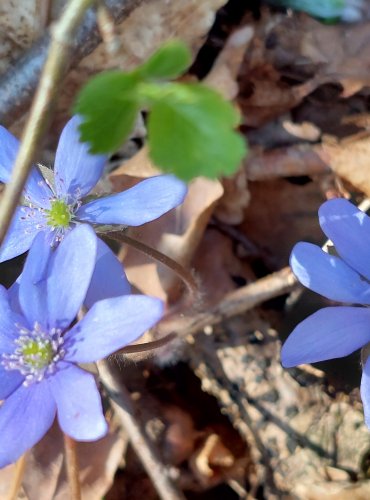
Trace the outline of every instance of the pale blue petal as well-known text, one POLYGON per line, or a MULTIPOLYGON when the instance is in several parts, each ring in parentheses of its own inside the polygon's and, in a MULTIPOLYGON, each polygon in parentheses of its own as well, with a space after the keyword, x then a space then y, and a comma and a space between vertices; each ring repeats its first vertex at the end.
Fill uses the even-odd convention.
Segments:
POLYGON ((310 316, 299 324, 290 335, 282 347, 281 358, 283 366, 290 367, 301 364, 310 363, 347 356, 363 346, 370 341, 370 309, 358 307, 331 307, 322 309, 310 316))
POLYGON ((175 177, 170 175, 163 175, 144 180, 133 187, 121 193, 100 198, 81 206, 76 213, 76 216, 79 220, 102 224, 118 224, 132 226, 138 226, 156 219, 170 210, 182 203, 187 193, 187 185, 175 177))
POLYGON ((85 143, 80 142, 80 135, 78 129, 81 120, 78 116, 74 116, 66 125, 63 130, 60 138, 56 154, 54 171, 55 175, 55 183, 57 194, 61 196, 68 194, 75 198, 80 198, 89 193, 101 177, 107 157, 100 155, 93 155, 89 153, 89 145, 85 143))
POLYGON ((327 236, 334 244, 336 250, 346 263, 358 272, 370 280, 370 218, 351 203, 344 199, 337 198, 326 202, 319 208, 319 219, 321 227, 327 236))
POLYGON ((108 246, 100 239, 98 239, 97 256, 96 264, 84 303, 86 307, 91 308, 95 302, 108 298, 130 294, 131 288, 124 271, 123 265, 108 246))
POLYGON ((100 439, 107 433, 108 427, 105 419, 103 413, 100 395, 95 382, 93 375, 69 363, 60 363, 58 370, 54 376, 49 378, 48 381, 52 393, 57 406, 57 414, 59 423, 63 432, 73 438, 79 441, 90 441, 100 439))
POLYGON ((290 260, 290 264, 294 273, 302 284, 313 291, 333 300, 342 302, 364 304, 370 304, 370 284, 366 281, 356 272, 338 257, 332 256, 326 253, 318 246, 308 243, 300 242, 293 249, 290 260))
POLYGON ((12 353, 15 349, 16 345, 14 344, 14 340, 18 337, 19 331, 16 326, 18 324, 25 324, 24 319, 18 314, 12 311, 9 302, 9 298, 7 290, 2 286, 0 284, 0 358, 2 353, 12 353))
POLYGON ((0 434, 1 438, 0 455, 0 468, 15 462, 18 458, 39 441, 51 426, 55 417, 56 405, 48 387, 46 383, 39 383, 26 387, 22 385, 10 396, 6 400, 0 408, 0 434))
POLYGON ((95 265, 97 248, 97 238, 92 228, 87 225, 80 225, 71 231, 63 240, 58 247, 52 259, 48 270, 47 289, 47 308, 49 327, 54 327, 64 329, 69 326, 77 314, 85 298, 90 282, 95 265))
MULTIPOLYGON (((4 127, 0 126, 0 182, 7 183, 9 181, 13 167, 19 148, 19 141, 8 131, 4 127)), ((52 195, 51 191, 37 167, 33 167, 30 173, 26 184, 25 191, 28 200, 40 206, 45 207, 49 206, 49 200, 52 195)))
POLYGON ((6 237, 0 249, 0 263, 22 254, 29 249, 33 240, 38 232, 46 228, 47 230, 46 221, 43 214, 36 210, 26 207, 19 207, 14 216, 6 237))
POLYGON ((66 360, 78 362, 92 362, 102 359, 135 340, 160 319, 163 313, 163 304, 159 299, 138 295, 129 295, 104 300, 96 303, 88 312, 84 318, 65 335, 66 360))
POLYGON ((366 362, 363 368, 363 372, 361 382, 361 397, 363 404, 364 410, 365 422, 368 428, 370 428, 370 356, 366 362))
POLYGON ((45 328, 47 327, 47 300, 46 285, 47 271, 51 256, 53 251, 49 243, 48 235, 44 232, 40 232, 35 238, 32 244, 23 269, 19 282, 19 288, 18 295, 21 308, 29 323, 32 327, 37 322, 45 328))
POLYGON ((23 382, 24 378, 18 370, 6 370, 0 363, 0 401, 5 399, 17 389, 23 382))

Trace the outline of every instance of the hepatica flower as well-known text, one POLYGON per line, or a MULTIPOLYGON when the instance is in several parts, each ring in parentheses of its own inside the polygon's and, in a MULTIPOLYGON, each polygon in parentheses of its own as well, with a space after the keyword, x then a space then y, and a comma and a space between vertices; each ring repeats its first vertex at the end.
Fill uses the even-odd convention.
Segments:
MULTIPOLYGON (((4 243, 0 250, 0 262, 10 259, 28 250, 37 233, 43 231, 47 233, 50 246, 55 247, 71 229, 80 223, 137 226, 156 219, 171 209, 182 203, 187 191, 186 185, 172 175, 162 175, 150 178, 123 192, 99 198, 85 203, 84 198, 94 187, 101 176, 107 157, 88 154, 88 145, 80 142, 78 130, 79 119, 76 115, 67 124, 62 132, 56 154, 54 170, 54 187, 50 186, 36 166, 32 169, 23 195, 27 204, 18 208, 4 243)), ((8 182, 19 145, 18 140, 4 128, 0 126, 0 182, 8 182)))
MULTIPOLYGON (((346 356, 370 343, 370 308, 361 306, 370 306, 370 218, 345 199, 334 199, 323 204, 319 211, 319 222, 325 234, 334 244, 338 256, 329 255, 313 244, 301 242, 294 247, 291 256, 291 266, 294 273, 303 285, 331 300, 353 305, 336 306, 324 308, 310 316, 297 326, 283 346, 281 355, 283 366, 290 367, 305 363, 311 363, 346 356)), ((363 367, 361 386, 361 395, 364 407, 366 425, 370 428, 370 356, 363 367)))
POLYGON ((139 295, 128 295, 103 300, 95 303, 82 320, 75 324, 73 322, 86 294, 96 261, 97 237, 89 225, 82 225, 69 233, 47 262, 41 259, 45 246, 43 233, 38 235, 32 245, 19 283, 17 308, 13 308, 8 291, 0 286, 0 400, 5 400, 0 406, 0 468, 15 461, 28 449, 38 442, 50 427, 56 414, 62 431, 76 440, 87 441, 99 439, 107 433, 107 424, 104 418, 100 397, 93 375, 80 368, 77 363, 93 362, 103 358, 136 339, 161 318, 163 306, 161 300, 139 295))

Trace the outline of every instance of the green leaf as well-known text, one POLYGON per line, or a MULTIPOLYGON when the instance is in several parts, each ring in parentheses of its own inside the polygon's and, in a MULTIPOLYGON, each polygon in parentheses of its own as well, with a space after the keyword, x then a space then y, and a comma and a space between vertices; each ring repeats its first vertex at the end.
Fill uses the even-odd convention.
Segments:
POLYGON ((135 71, 142 79, 174 79, 180 75, 190 66, 192 59, 191 53, 187 46, 182 42, 177 40, 173 40, 163 45, 160 49, 159 49, 142 65, 138 67, 135 71))
POLYGON ((156 164, 164 170, 172 172, 182 179, 187 180, 200 175, 213 178, 223 175, 230 175, 237 169, 246 153, 246 147, 245 142, 240 135, 233 130, 239 123, 239 115, 230 103, 226 102, 218 93, 200 84, 170 84, 157 93, 157 101, 152 103, 151 110, 148 121, 149 151, 151 157, 156 164))
POLYGON ((140 105, 137 98, 138 77, 132 73, 126 74, 119 71, 110 71, 92 78, 79 94, 73 112, 83 116, 84 120, 80 127, 82 141, 90 143, 90 153, 109 153, 119 148, 132 130, 140 105))

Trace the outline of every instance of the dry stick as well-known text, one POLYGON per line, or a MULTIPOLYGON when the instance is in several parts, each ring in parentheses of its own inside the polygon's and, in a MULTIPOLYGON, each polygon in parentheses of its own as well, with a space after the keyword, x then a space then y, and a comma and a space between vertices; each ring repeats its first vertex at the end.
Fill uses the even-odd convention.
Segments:
POLYGON ((16 500, 18 497, 19 491, 21 487, 25 468, 26 460, 26 454, 23 454, 18 460, 15 465, 15 469, 10 490, 7 497, 7 500, 16 500))
MULTIPOLYGON (((50 40, 50 34, 45 34, 0 77, 0 123, 6 126, 11 124, 28 110, 35 90, 39 83, 41 71, 47 56, 50 40)), ((98 29, 95 15, 92 11, 88 11, 77 31, 74 40, 73 49, 70 60, 70 66, 74 67, 86 56, 96 48, 101 41, 101 36, 98 29)), ((105 0, 105 4, 116 24, 120 23, 129 15, 131 11, 144 2, 148 3, 154 0, 105 0)))
POLYGON ((211 326, 217 324, 226 319, 245 312, 257 306, 266 301, 292 291, 292 289, 299 285, 289 266, 281 270, 271 274, 252 283, 227 294, 222 300, 208 311, 194 315, 190 318, 185 318, 177 332, 179 336, 192 335, 202 330, 207 326, 211 326))
POLYGON ((17 206, 26 182, 34 159, 44 134, 47 128, 47 124, 53 102, 57 95, 61 81, 65 73, 67 62, 74 33, 88 7, 92 4, 94 0, 70 0, 60 20, 52 29, 51 44, 45 65, 43 69, 40 82, 36 92, 23 134, 20 146, 13 169, 10 181, 6 186, 0 202, 0 246, 3 241, 17 206))
POLYGON ((66 465, 68 481, 70 492, 70 500, 81 500, 81 488, 79 478, 79 467, 78 460, 77 456, 76 443, 69 435, 63 434, 64 438, 64 444, 66 461, 66 465))
POLYGON ((160 458, 137 421, 134 415, 134 409, 130 395, 126 388, 120 383, 116 379, 110 369, 107 361, 102 361, 97 363, 98 368, 101 381, 108 392, 111 399, 112 406, 122 425, 126 430, 131 443, 136 453, 140 459, 158 494, 162 500, 185 500, 185 497, 168 476, 167 471, 160 458))

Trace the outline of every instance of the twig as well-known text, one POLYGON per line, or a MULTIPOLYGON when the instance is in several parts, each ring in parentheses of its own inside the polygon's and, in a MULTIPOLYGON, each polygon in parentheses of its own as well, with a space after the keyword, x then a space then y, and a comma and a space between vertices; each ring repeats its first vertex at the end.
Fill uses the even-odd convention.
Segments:
MULTIPOLYGON (((0 77, 0 123, 6 126, 11 124, 28 110, 35 90, 40 80, 41 71, 47 56, 50 39, 50 34, 45 34, 14 64, 0 77)), ((73 49, 69 63, 70 67, 75 67, 82 59, 93 51, 101 41, 101 35, 97 26, 95 13, 88 11, 83 22, 79 27, 75 36, 70 38, 73 43, 73 49)), ((120 23, 125 18, 139 5, 152 0, 105 0, 105 4, 116 24, 120 23)))
POLYGON ((66 464, 67 474, 71 500, 81 500, 81 489, 79 477, 79 468, 77 456, 76 446, 76 442, 72 438, 65 434, 64 435, 64 443, 66 464))
POLYGON ((97 362, 100 378, 102 382, 109 394, 112 400, 112 406, 117 416, 126 430, 132 445, 135 451, 152 481, 155 488, 159 496, 163 500, 185 500, 184 496, 171 480, 168 476, 165 466, 161 462, 160 458, 137 421, 134 415, 134 410, 130 395, 126 388, 116 380, 106 361, 97 362))
POLYGON ((3 241, 10 224, 29 174, 32 164, 46 129, 53 101, 57 95, 61 81, 65 73, 69 53, 71 46, 71 38, 89 6, 93 3, 93 0, 70 0, 64 12, 52 31, 52 39, 48 55, 26 125, 22 135, 22 139, 10 180, 5 189, 0 202, 0 246, 3 241))
POLYGON ((226 319, 245 312, 257 306, 266 301, 292 291, 299 284, 288 266, 275 273, 269 275, 228 294, 216 305, 208 311, 197 314, 190 318, 185 318, 177 332, 179 336, 191 335, 203 330, 207 326, 211 326, 217 324, 226 319))
POLYGON ((184 282, 193 298, 196 298, 199 293, 199 290, 196 282, 191 273, 178 263, 166 255, 140 241, 139 241, 128 236, 122 231, 114 231, 105 234, 106 237, 129 245, 140 251, 151 258, 159 262, 167 267, 176 274, 184 282))
POLYGON ((18 497, 19 491, 21 487, 24 474, 25 467, 26 461, 26 454, 23 454, 18 460, 15 465, 14 475, 13 475, 11 487, 6 500, 16 500, 18 497))

